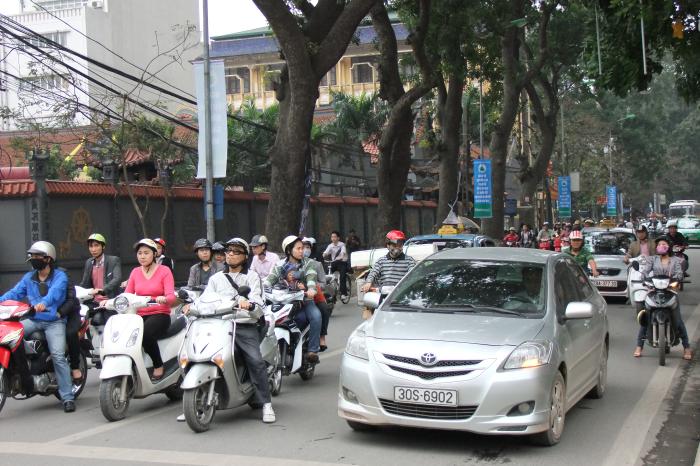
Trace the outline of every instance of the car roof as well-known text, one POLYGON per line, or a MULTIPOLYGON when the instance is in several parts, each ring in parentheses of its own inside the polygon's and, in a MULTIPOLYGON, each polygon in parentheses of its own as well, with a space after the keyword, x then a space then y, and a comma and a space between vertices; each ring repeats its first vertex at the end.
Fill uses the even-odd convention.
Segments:
POLYGON ((437 253, 430 256, 430 259, 454 259, 477 260, 493 260, 511 262, 522 262, 546 264, 551 257, 560 254, 552 251, 547 251, 531 248, 488 247, 490 248, 463 248, 445 249, 437 253))
POLYGON ((421 240, 421 241, 428 240, 446 240, 450 239, 463 240, 474 240, 476 237, 484 235, 470 234, 450 234, 446 235, 434 234, 420 235, 411 237, 406 241, 421 240))

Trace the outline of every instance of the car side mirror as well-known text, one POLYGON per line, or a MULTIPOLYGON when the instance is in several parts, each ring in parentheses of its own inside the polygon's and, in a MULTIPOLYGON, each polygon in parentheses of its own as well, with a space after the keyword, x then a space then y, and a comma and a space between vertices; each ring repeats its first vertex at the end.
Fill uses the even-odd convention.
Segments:
POLYGON ((635 271, 639 271, 640 267, 638 262, 637 261, 633 261, 632 263, 632 267, 635 271))
POLYGON ((370 309, 375 309, 379 307, 380 302, 381 298, 381 294, 377 292, 366 292, 363 297, 363 304, 370 309))
POLYGON ((565 312, 565 320, 578 319, 587 319, 593 317, 593 307, 591 303, 585 302, 572 302, 567 305, 565 312))

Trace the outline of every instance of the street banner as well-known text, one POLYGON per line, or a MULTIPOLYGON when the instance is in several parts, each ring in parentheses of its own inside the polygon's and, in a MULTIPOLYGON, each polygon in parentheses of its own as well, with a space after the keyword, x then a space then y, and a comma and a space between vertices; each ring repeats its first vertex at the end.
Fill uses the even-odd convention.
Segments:
MULTIPOLYGON (((210 100, 212 163, 213 178, 226 178, 226 173, 228 142, 227 115, 227 106, 224 69, 224 60, 210 60, 210 100)), ((198 164, 196 178, 202 179, 206 178, 206 138, 204 95, 204 62, 195 62, 194 66, 198 116, 198 164)))
POLYGON ((504 215, 511 216, 515 216, 517 213, 517 199, 505 199, 504 204, 504 215))
POLYGON ((616 186, 606 186, 607 204, 607 216, 617 216, 617 195, 616 186))
POLYGON ((559 176, 558 179, 558 188, 559 200, 558 198, 559 216, 561 218, 571 218, 571 180, 570 176, 559 176))
POLYGON ((579 192, 580 190, 580 172, 572 172, 569 174, 570 178, 570 192, 579 192))
POLYGON ((473 161, 474 197, 474 218, 492 218, 492 189, 491 166, 491 161, 480 159, 473 161))

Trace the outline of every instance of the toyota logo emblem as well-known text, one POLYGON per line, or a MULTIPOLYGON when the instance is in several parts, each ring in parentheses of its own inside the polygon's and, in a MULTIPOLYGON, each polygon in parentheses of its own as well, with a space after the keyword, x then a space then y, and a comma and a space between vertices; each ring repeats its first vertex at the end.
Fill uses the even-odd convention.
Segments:
POLYGON ((426 366, 432 366, 436 364, 437 360, 436 356, 432 353, 430 352, 426 352, 420 356, 420 360, 423 365, 426 366))

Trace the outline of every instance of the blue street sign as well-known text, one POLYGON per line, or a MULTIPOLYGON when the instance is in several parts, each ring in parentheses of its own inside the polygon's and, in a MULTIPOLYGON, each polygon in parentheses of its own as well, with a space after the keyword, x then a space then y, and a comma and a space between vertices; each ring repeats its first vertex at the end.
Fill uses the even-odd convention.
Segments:
POLYGON ((559 215, 560 218, 571 218, 571 182, 569 176, 562 176, 558 178, 558 193, 559 199, 558 203, 559 215))
POLYGON ((606 186, 607 206, 607 216, 617 216, 617 195, 616 186, 606 186))
POLYGON ((473 161, 474 197, 474 218, 490 218, 493 216, 492 207, 492 189, 491 166, 491 161, 480 159, 473 161))

